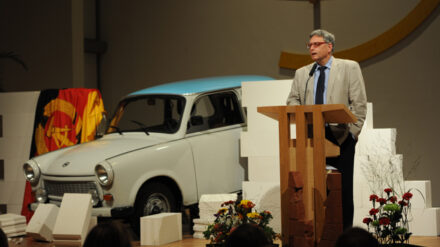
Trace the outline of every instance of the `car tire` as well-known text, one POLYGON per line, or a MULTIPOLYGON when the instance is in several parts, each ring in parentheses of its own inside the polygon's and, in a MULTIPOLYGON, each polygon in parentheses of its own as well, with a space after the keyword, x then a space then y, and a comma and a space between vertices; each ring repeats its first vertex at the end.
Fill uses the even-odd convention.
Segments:
POLYGON ((131 224, 135 232, 140 236, 140 218, 144 216, 152 215, 164 212, 176 212, 178 208, 176 198, 171 189, 162 183, 153 182, 146 185, 141 188, 137 196, 135 204, 134 213, 131 218, 131 224))

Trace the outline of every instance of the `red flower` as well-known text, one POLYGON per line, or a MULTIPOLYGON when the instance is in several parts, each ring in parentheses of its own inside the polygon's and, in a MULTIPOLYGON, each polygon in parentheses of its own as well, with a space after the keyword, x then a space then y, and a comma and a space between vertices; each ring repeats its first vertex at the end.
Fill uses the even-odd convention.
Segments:
POLYGON ((374 194, 373 194, 371 195, 370 196, 370 201, 374 201, 378 199, 378 196, 374 194))
POLYGON ((215 237, 214 242, 219 242, 219 241, 222 236, 222 232, 219 232, 217 236, 215 237))
POLYGON ((377 199, 377 201, 378 202, 382 205, 386 203, 386 199, 384 198, 381 198, 377 199))
POLYGON ((379 224, 382 225, 389 225, 390 223, 390 219, 386 217, 383 217, 379 219, 379 224))
POLYGON ((392 196, 392 198, 391 196, 389 200, 393 203, 397 201, 397 197, 396 196, 392 196))
POLYGON ((376 215, 379 211, 380 210, 374 208, 370 210, 369 213, 371 215, 376 215))
POLYGON ((388 194, 392 192, 392 189, 391 188, 387 188, 383 191, 386 192, 388 194))
POLYGON ((363 219, 363 223, 367 224, 368 225, 371 221, 372 223, 372 219, 367 217, 363 219))
POLYGON ((408 201, 412 198, 413 194, 409 192, 407 192, 403 195, 402 199, 403 197, 403 199, 408 201))
POLYGON ((223 207, 227 205, 233 204, 236 203, 232 200, 228 201, 227 201, 221 204, 221 207, 223 207))
POLYGON ((403 208, 403 206, 407 206, 408 204, 404 201, 402 200, 397 203, 402 206, 403 208))

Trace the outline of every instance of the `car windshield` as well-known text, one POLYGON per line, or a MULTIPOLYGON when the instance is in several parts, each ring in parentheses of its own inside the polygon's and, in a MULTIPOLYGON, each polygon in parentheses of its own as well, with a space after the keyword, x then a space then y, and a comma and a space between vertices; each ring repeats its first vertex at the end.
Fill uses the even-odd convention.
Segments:
POLYGON ((147 95, 138 97, 125 99, 120 103, 116 112, 110 123, 107 133, 121 132, 137 132, 141 131, 147 134, 151 132, 162 133, 174 133, 178 131, 182 116, 185 103, 185 99, 180 96, 158 95, 147 95))

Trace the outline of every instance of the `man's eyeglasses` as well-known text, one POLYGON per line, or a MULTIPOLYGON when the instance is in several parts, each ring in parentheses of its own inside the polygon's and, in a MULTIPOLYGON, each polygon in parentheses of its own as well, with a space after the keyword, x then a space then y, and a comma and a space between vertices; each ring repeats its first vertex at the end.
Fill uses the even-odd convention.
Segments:
POLYGON ((327 43, 329 42, 313 42, 306 44, 307 49, 309 49, 314 46, 314 47, 318 47, 323 44, 327 43))

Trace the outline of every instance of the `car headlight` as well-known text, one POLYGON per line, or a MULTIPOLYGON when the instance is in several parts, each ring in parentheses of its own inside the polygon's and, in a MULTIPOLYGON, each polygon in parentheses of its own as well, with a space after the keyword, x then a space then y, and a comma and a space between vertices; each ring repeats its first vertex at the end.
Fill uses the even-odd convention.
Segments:
POLYGON ((38 183, 40 176, 40 169, 36 162, 32 160, 28 160, 23 166, 23 170, 25 175, 26 180, 30 182, 30 183, 34 185, 38 183))
POLYGON ((108 186, 112 184, 114 176, 113 171, 113 170, 110 164, 106 163, 102 162, 104 163, 100 163, 95 166, 95 174, 100 184, 104 186, 108 186))

